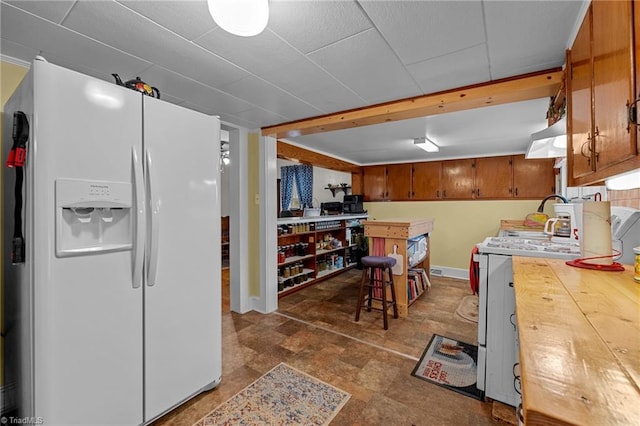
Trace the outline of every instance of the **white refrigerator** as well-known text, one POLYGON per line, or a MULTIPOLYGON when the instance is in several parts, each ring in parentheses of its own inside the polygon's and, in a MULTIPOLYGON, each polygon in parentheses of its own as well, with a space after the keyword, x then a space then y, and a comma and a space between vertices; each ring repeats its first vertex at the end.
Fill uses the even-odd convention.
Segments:
POLYGON ((3 217, 5 372, 6 389, 4 407, 20 418, 27 416, 48 425, 138 425, 148 423, 196 395, 217 386, 221 379, 221 291, 220 286, 219 119, 36 59, 21 85, 3 108, 3 155, 5 159, 13 146, 13 112, 23 111, 29 126, 25 166, 21 217, 25 246, 23 262, 14 263, 9 259, 16 225, 16 168, 3 167, 3 217))

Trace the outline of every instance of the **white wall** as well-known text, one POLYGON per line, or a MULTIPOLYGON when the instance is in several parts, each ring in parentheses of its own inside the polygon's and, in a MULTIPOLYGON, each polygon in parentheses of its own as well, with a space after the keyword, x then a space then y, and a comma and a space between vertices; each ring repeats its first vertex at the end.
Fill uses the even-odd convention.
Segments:
MULTIPOLYGON (((313 166, 313 182, 314 180, 313 195, 314 207, 320 207, 320 204, 324 202, 343 201, 344 193, 343 191, 337 191, 334 198, 330 190, 325 189, 328 184, 339 185, 342 183, 347 183, 349 187, 351 184, 351 174, 349 173, 336 171, 313 166)), ((288 160, 278 159, 277 164, 278 169, 277 174, 277 178, 280 179, 280 171, 281 167, 300 164, 288 160)), ((294 190, 294 197, 298 197, 294 190)))

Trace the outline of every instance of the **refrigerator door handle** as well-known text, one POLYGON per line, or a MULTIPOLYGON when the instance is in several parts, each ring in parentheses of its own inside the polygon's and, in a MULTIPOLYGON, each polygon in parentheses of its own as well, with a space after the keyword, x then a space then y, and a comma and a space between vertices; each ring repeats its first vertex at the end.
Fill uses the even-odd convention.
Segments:
POLYGON ((159 223, 160 203, 155 195, 154 189, 152 185, 153 181, 152 176, 153 172, 151 153, 147 149, 146 154, 147 186, 150 208, 149 218, 151 230, 149 247, 150 254, 148 258, 147 273, 147 286, 153 286, 156 282, 158 254, 159 238, 159 223))
POLYGON ((135 199, 135 234, 133 254, 132 265, 132 284, 133 288, 141 288, 143 275, 142 274, 144 250, 144 233, 145 229, 144 222, 145 213, 144 202, 144 187, 142 165, 135 147, 132 147, 131 155, 132 157, 132 166, 134 178, 135 199))

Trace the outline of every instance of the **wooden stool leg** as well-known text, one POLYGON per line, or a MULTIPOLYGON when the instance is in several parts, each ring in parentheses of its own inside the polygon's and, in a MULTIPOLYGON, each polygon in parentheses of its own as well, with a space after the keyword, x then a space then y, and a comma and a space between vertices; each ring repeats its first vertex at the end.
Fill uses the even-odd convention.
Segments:
POLYGON ((389 276, 389 283, 391 290, 392 304, 393 306, 394 318, 398 318, 398 311, 396 297, 395 288, 394 284, 392 271, 390 267, 388 270, 389 276))
MULTIPOLYGON (((387 330, 388 328, 388 308, 387 299, 386 295, 387 291, 385 283, 385 269, 388 269, 383 267, 381 270, 381 276, 380 285, 382 292, 382 301, 383 319, 384 329, 387 330)), ((390 268, 388 272, 391 272, 390 268)))
POLYGON ((364 268, 363 271, 361 279, 359 293, 356 313, 355 318, 355 322, 359 321, 360 312, 363 304, 364 292, 364 288, 367 276, 367 268, 364 268))
POLYGON ((371 266, 368 270, 369 276, 368 293, 367 308, 367 312, 371 312, 372 302, 374 296, 375 274, 376 269, 372 267, 371 266))

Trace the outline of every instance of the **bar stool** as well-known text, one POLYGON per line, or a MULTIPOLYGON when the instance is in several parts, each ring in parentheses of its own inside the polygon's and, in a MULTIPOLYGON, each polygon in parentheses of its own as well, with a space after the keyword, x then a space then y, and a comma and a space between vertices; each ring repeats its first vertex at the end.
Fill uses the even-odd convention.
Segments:
POLYGON ((367 311, 370 312, 372 308, 372 300, 376 300, 381 302, 381 308, 373 307, 374 309, 383 311, 384 330, 388 330, 388 316, 387 311, 392 305, 394 318, 398 318, 398 312, 396 300, 396 296, 393 279, 392 268, 396 262, 395 258, 383 256, 366 256, 361 259, 363 270, 360 286, 355 321, 359 321, 360 312, 364 305, 366 300, 367 311), (387 301, 387 287, 391 288, 391 301, 387 301), (385 272, 387 273, 389 279, 385 279, 385 272), (367 288, 367 293, 365 296, 365 288, 367 288))

